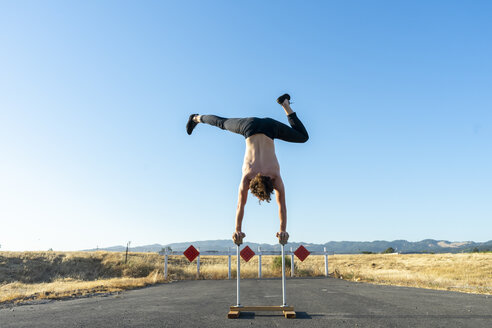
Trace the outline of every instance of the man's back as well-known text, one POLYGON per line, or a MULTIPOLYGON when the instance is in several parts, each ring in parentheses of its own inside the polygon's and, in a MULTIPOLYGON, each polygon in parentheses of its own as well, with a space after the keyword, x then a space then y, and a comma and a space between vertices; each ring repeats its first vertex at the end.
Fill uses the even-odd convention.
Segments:
POLYGON ((246 147, 243 165, 243 178, 252 179, 256 174, 260 173, 265 176, 269 176, 270 178, 274 179, 280 176, 280 167, 275 152, 275 146, 273 140, 265 135, 266 134, 254 134, 246 139, 246 147))

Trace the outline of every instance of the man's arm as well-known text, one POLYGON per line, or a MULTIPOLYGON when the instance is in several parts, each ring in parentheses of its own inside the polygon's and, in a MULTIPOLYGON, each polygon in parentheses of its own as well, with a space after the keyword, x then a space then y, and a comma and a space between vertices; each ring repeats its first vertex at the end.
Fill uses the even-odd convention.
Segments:
POLYGON ((285 198, 285 190, 283 182, 280 176, 274 180, 274 188, 276 191, 276 200, 278 204, 279 208, 280 227, 280 231, 276 235, 279 239, 280 244, 284 245, 288 242, 289 235, 286 231, 287 219, 287 212, 285 198))
POLYGON ((244 175, 239 186, 238 197, 238 201, 236 213, 236 225, 235 232, 233 235, 233 239, 235 242, 240 239, 242 243, 242 238, 246 236, 242 231, 242 222, 244 214, 244 207, 246 203, 248 195, 249 184, 249 180, 244 175))

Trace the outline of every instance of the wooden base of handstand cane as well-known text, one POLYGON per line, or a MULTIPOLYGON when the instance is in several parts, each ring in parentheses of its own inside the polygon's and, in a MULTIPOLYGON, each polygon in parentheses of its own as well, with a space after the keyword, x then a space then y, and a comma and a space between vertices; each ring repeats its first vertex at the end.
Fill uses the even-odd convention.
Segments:
POLYGON ((281 244, 282 258, 282 286, 283 302, 282 306, 242 306, 240 303, 240 246, 242 243, 242 239, 236 241, 237 249, 237 306, 230 306, 230 310, 228 314, 228 318, 231 319, 238 318, 241 312, 273 311, 282 311, 286 319, 287 318, 296 318, 296 314, 294 310, 294 307, 286 305, 285 292, 285 266, 284 245, 286 244, 281 244))
POLYGON ((238 318, 241 312, 247 312, 270 311, 282 311, 286 319, 287 318, 296 318, 296 314, 294 311, 294 307, 290 306, 282 307, 284 306, 247 306, 241 307, 231 306, 228 314, 228 318, 231 319, 238 318))

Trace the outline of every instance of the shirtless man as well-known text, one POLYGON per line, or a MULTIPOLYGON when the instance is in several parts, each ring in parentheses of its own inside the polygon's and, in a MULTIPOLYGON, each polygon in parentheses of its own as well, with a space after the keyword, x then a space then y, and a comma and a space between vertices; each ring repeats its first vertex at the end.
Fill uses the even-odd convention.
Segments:
POLYGON ((240 245, 245 235, 242 231, 242 222, 249 189, 261 201, 265 200, 269 203, 271 194, 275 189, 277 202, 279 207, 280 229, 276 234, 281 244, 286 244, 289 236, 286 230, 287 216, 284 185, 281 177, 279 164, 275 152, 274 139, 280 139, 288 142, 303 143, 307 141, 309 137, 307 131, 290 106, 290 97, 287 93, 276 100, 284 109, 291 127, 270 118, 255 118, 257 117, 227 119, 213 115, 204 115, 194 114, 190 115, 186 128, 189 136, 198 123, 205 123, 226 130, 243 135, 246 139, 246 148, 239 191, 238 202, 236 214, 236 228, 232 238, 235 244, 240 245))

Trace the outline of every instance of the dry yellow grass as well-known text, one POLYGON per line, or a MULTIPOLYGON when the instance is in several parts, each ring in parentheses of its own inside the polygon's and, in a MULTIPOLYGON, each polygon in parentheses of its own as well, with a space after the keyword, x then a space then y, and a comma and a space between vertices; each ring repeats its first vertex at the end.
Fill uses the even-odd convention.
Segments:
POLYGON ((377 255, 337 255, 329 257, 330 266, 334 276, 349 280, 394 285, 455 291, 486 294, 492 294, 492 253, 467 253, 465 254, 434 254, 402 255, 385 254, 377 255))
MULTIPOLYGON (((153 253, 129 253, 128 264, 124 263, 125 253, 103 252, 0 252, 0 303, 10 302, 15 303, 34 299, 74 297, 90 294, 113 292, 166 282, 163 275, 164 257, 153 253)), ((475 293, 492 294, 492 253, 478 254, 394 255, 339 255, 329 256, 329 270, 331 276, 353 281, 425 288, 439 289, 475 293)), ((182 256, 174 255, 169 257, 168 270, 168 280, 203 279, 227 279, 228 275, 227 256, 200 256, 200 276, 197 276, 196 260, 191 263, 182 256)), ((295 276, 324 276, 324 257, 311 255, 303 262, 296 260, 295 276)), ((272 265, 275 256, 262 256, 262 277, 280 277, 281 272, 272 265)), ((256 278, 258 274, 258 257, 254 257, 250 262, 241 264, 241 276, 245 278, 256 278)), ((236 263, 234 255, 231 262, 233 279, 236 273, 236 263)), ((290 267, 287 267, 287 275, 290 275, 290 267)))
POLYGON ((125 265, 125 254, 110 252, 0 252, 0 303, 11 302, 16 303, 35 299, 75 297, 90 294, 115 292, 127 289, 141 287, 165 281, 163 276, 162 257, 157 254, 145 253, 129 253, 128 261, 125 265))

